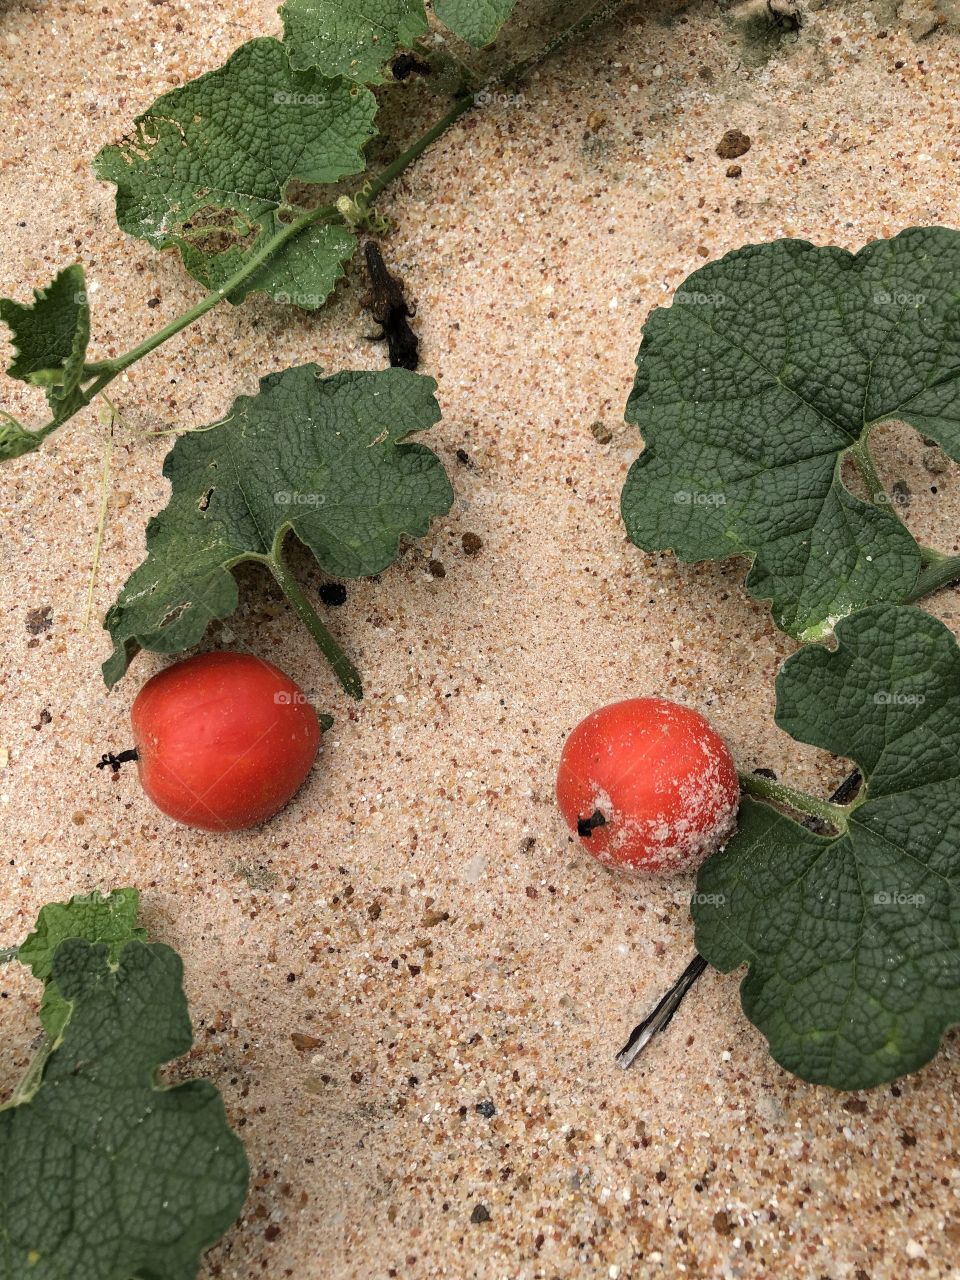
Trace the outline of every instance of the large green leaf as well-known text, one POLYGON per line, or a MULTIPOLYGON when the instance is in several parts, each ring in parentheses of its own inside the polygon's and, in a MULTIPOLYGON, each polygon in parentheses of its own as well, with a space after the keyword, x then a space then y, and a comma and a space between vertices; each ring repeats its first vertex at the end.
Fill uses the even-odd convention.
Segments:
POLYGON ((98 891, 73 897, 66 903, 50 903, 41 908, 35 928, 18 949, 17 958, 31 969, 34 977, 46 984, 39 1016, 49 1037, 56 1038, 67 1018, 70 1008, 52 979, 54 953, 65 939, 77 938, 106 944, 109 961, 115 962, 127 941, 146 939, 146 931, 136 925, 139 906, 139 892, 134 888, 116 889, 105 897, 98 891))
POLYGON ((43 388, 53 414, 53 422, 41 431, 28 431, 7 415, 0 422, 0 461, 18 457, 35 449, 48 432, 83 405, 83 396, 80 388, 90 331, 89 309, 83 267, 77 263, 61 270, 47 288, 34 290, 34 303, 22 304, 10 299, 0 297, 0 319, 11 329, 16 355, 7 370, 9 375, 26 383, 43 388))
POLYGON ((856 253, 787 240, 740 249, 692 274, 678 291, 671 308, 655 310, 646 324, 627 416, 643 433, 646 447, 628 475, 621 503, 631 540, 647 550, 671 549, 688 562, 743 554, 754 559, 747 586, 757 598, 772 600, 776 625, 802 640, 829 633, 837 619, 880 599, 906 600, 917 580, 921 557, 916 542, 887 505, 859 501, 840 478, 843 461, 862 450, 871 427, 884 420, 902 420, 938 440, 953 458, 960 458, 960 233, 946 228, 915 228, 856 253))
POLYGON ((364 83, 379 83, 383 80, 382 69, 398 49, 410 46, 428 30, 423 0, 287 0, 280 10, 284 28, 284 44, 293 66, 300 69, 316 67, 328 75, 340 75, 364 83))
MULTIPOLYGON (((368 89, 345 80, 293 69, 281 42, 264 37, 243 44, 223 66, 159 98, 148 111, 136 119, 133 133, 101 151, 94 162, 99 176, 117 185, 117 220, 124 230, 160 248, 179 247, 189 272, 210 288, 219 288, 254 259, 283 228, 281 213, 290 181, 329 184, 364 169, 363 147, 374 134, 375 99, 368 89)), ((305 240, 303 231, 277 250, 253 280, 227 295, 236 303, 252 291, 323 299, 327 296, 354 244, 345 228, 316 225, 305 240)))
POLYGON ((517 0, 434 0, 433 7, 437 17, 457 35, 475 47, 481 47, 492 42, 512 12, 517 0))
POLYGON ((424 535, 432 518, 448 511, 454 495, 439 458, 423 445, 402 441, 439 420, 434 380, 399 369, 343 373, 324 379, 310 363, 263 379, 257 396, 238 398, 224 422, 181 436, 165 461, 164 474, 173 485, 169 505, 147 525, 148 556, 127 582, 105 620, 116 647, 103 669, 108 686, 116 683, 139 648, 171 654, 199 642, 212 619, 226 617, 237 608, 238 590, 231 569, 246 559, 265 563, 283 584, 282 543, 290 531, 308 546, 328 574, 349 578, 376 574, 393 563, 402 535, 424 535))
POLYGON ((220 1094, 210 1082, 196 1079, 169 1089, 157 1084, 156 1069, 191 1048, 192 1032, 182 985, 182 965, 177 955, 166 946, 129 941, 113 964, 105 946, 74 939, 62 942, 53 959, 53 978, 71 1007, 68 1021, 32 1088, 0 1112, 0 1278, 7 1280, 193 1280, 202 1254, 238 1216, 245 1198, 248 1172, 243 1147, 228 1126, 220 1094))
POLYGON ((694 903, 697 947, 712 964, 724 971, 748 964, 741 990, 744 1011, 766 1036, 776 1061, 804 1079, 845 1089, 865 1088, 918 1068, 934 1055, 944 1029, 960 1020, 960 649, 948 628, 916 608, 888 604, 874 606, 838 624, 836 651, 810 647, 787 660, 778 679, 777 723, 794 737, 855 761, 866 779, 860 795, 840 820, 836 836, 820 836, 764 803, 744 799, 737 836, 701 868, 694 903))

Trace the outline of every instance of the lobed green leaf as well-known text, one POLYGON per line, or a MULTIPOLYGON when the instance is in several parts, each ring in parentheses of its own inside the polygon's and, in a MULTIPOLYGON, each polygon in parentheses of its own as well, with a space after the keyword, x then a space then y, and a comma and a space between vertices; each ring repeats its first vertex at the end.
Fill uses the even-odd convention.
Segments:
POLYGON ((921 555, 915 540, 889 507, 860 500, 843 484, 842 464, 863 448, 872 427, 885 420, 901 420, 937 439, 952 457, 960 459, 960 233, 946 228, 913 228, 888 241, 875 241, 856 254, 789 240, 743 248, 692 274, 678 290, 672 306, 654 311, 645 327, 626 419, 640 428, 646 447, 628 475, 621 502, 630 539, 646 550, 670 549, 687 562, 744 555, 754 561, 746 586, 756 598, 771 600, 777 626, 803 641, 826 635, 838 619, 878 600, 906 600, 917 581, 921 555))
POLYGON ((315 365, 309 363, 263 379, 257 396, 240 396, 222 423, 181 436, 166 459, 163 472, 173 485, 169 505, 147 525, 148 556, 127 582, 104 621, 116 648, 102 669, 109 687, 119 680, 140 648, 171 654, 199 642, 212 619, 227 617, 238 605, 238 589, 231 570, 246 559, 273 565, 289 532, 306 544, 327 574, 346 578, 375 575, 394 562, 402 535, 424 535, 432 518, 448 511, 454 495, 440 460, 427 447, 403 441, 440 420, 434 380, 399 369, 344 373, 323 379, 315 365))
POLYGON ((0 1111, 0 1279, 5 1280, 130 1280, 134 1276, 189 1280, 197 1275, 201 1254, 237 1219, 246 1195, 248 1169, 243 1147, 229 1127, 220 1095, 210 1082, 195 1079, 168 1089, 156 1083, 157 1068, 190 1049, 192 1036, 178 955, 165 946, 129 940, 112 961, 108 946, 70 938, 56 947, 51 974, 68 1007, 68 1018, 31 1092, 0 1111))
POLYGON ((916 1069, 933 1058, 944 1030, 960 1020, 960 649, 950 630, 927 614, 909 606, 882 604, 864 610, 836 626, 836 651, 811 646, 787 660, 777 681, 777 724, 794 737, 855 761, 865 778, 862 789, 834 836, 822 836, 763 803, 744 799, 736 836, 701 868, 693 907, 697 947, 710 963, 724 971, 749 965, 740 990, 744 1011, 768 1039, 774 1059, 802 1079, 843 1089, 867 1088, 916 1069))

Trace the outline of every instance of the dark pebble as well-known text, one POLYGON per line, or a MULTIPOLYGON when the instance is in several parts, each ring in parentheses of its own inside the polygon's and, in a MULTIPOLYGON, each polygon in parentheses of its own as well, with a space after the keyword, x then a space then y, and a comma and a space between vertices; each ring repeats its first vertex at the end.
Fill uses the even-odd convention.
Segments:
POLYGON ((751 147, 751 138, 739 129, 729 129, 722 137, 716 148, 716 155, 722 159, 732 160, 744 155, 751 147))
POLYGON ((322 603, 330 607, 339 607, 345 604, 347 599, 347 588, 341 583, 324 583, 320 588, 318 593, 322 603))

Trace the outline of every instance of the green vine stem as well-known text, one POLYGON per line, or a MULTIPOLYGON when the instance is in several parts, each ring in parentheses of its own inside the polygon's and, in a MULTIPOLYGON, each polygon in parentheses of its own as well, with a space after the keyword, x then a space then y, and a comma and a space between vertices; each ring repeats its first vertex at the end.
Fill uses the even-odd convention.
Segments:
POLYGON ((855 800, 850 805, 842 805, 816 798, 765 776, 752 773, 739 773, 739 779, 742 792, 768 802, 784 806, 807 817, 813 817, 823 820, 843 833, 846 829, 850 814, 866 798, 866 788, 862 786, 855 800))
POLYGON ((925 567, 921 571, 914 589, 906 598, 905 603, 915 603, 930 594, 960 581, 960 556, 947 556, 927 548, 922 548, 925 567))
POLYGON ((122 372, 207 313, 243 284, 271 258, 277 250, 308 227, 324 221, 331 222, 339 220, 339 214, 333 205, 325 205, 305 212, 266 242, 223 285, 209 293, 197 303, 151 336, 122 355, 108 360, 85 364, 85 373, 101 376, 83 393, 88 403, 122 372))
POLYGON ((288 528, 282 528, 277 534, 270 554, 262 559, 331 665, 345 692, 355 699, 362 700, 363 694, 361 678, 356 668, 330 633, 313 608, 283 559, 283 543, 288 528))

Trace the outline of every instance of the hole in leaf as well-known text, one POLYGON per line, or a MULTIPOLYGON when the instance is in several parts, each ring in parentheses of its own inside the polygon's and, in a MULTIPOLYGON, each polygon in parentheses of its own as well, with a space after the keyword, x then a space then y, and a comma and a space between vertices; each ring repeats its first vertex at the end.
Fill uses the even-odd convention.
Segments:
POLYGON ((204 206, 196 211, 183 225, 185 236, 196 249, 203 253, 214 255, 233 250, 247 251, 254 245, 258 234, 258 228, 237 211, 209 206, 204 206))
POLYGON ((164 628, 178 621, 190 607, 189 602, 182 602, 167 612, 161 620, 160 627, 164 628))

